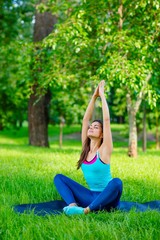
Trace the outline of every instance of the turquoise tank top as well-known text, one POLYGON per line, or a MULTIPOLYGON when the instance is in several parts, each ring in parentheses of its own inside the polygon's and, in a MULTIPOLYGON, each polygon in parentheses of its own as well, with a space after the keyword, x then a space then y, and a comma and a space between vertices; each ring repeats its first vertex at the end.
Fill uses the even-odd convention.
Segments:
POLYGON ((112 179, 112 177, 110 169, 110 164, 103 163, 100 158, 99 155, 98 151, 96 155, 90 162, 89 162, 85 160, 83 162, 81 165, 81 168, 84 175, 84 177, 87 183, 90 190, 100 192, 104 190, 104 189, 107 185, 112 179))

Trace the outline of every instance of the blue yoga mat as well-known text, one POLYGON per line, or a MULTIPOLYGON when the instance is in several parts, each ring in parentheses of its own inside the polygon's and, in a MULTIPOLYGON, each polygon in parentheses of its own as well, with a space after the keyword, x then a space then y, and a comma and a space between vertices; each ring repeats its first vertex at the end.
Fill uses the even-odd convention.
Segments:
MULTIPOLYGON (((57 200, 53 201, 45 202, 41 203, 29 204, 25 204, 17 205, 13 206, 14 211, 21 214, 24 213, 28 214, 32 212, 34 212, 34 214, 39 216, 54 215, 62 214, 63 210, 63 207, 67 206, 65 202, 62 200, 57 200)), ((160 211, 160 201, 158 200, 154 200, 156 201, 153 201, 142 203, 133 202, 123 201, 120 202, 118 207, 116 209, 124 212, 128 212, 132 209, 134 208, 136 212, 144 212, 149 210, 153 210, 160 211)))

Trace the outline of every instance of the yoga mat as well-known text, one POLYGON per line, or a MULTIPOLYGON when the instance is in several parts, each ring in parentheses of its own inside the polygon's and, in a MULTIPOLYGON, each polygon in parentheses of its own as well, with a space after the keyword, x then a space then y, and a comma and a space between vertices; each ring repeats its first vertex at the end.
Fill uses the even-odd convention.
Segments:
POLYGON ((48 215, 57 215, 62 213, 63 212, 63 208, 68 205, 62 200, 56 200, 52 201, 46 202, 31 204, 22 204, 13 206, 14 211, 18 213, 24 213, 28 214, 32 212, 34 212, 35 215, 43 216, 48 215))
MULTIPOLYGON (((24 213, 28 214, 32 212, 36 215, 40 216, 53 215, 57 215, 62 214, 63 210, 63 207, 67 206, 65 202, 62 200, 55 200, 53 201, 45 202, 41 203, 29 204, 22 204, 13 206, 14 211, 21 214, 24 213)), ((156 201, 152 201, 143 203, 132 202, 126 201, 120 201, 119 205, 116 209, 124 212, 128 212, 132 209, 135 209, 136 212, 144 212, 150 210, 155 210, 160 211, 160 201, 158 200, 154 200, 156 201)))

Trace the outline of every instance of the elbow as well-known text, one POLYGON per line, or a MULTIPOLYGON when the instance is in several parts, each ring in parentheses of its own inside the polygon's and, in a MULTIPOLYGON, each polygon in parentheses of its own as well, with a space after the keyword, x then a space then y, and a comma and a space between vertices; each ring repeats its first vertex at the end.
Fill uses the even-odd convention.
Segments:
POLYGON ((83 117, 83 118, 82 122, 85 123, 87 123, 88 124, 90 119, 87 117, 83 117))
POLYGON ((105 117, 103 120, 103 124, 108 123, 110 123, 110 117, 105 117))

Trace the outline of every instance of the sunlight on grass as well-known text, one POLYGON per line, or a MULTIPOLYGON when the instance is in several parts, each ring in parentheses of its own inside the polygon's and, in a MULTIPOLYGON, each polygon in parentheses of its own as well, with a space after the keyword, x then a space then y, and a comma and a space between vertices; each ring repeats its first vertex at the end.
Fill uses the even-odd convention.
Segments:
MULTIPOLYGON (((18 215, 13 211, 12 206, 16 204, 44 202, 61 198, 53 185, 53 178, 58 173, 62 173, 85 185, 81 170, 76 171, 76 164, 79 158, 81 147, 81 143, 76 140, 65 140, 62 149, 59 149, 58 140, 51 141, 50 148, 46 148, 32 147, 27 145, 27 131, 23 129, 16 134, 12 132, 1 135, 0 142, 0 213, 0 239, 7 240, 17 240, 21 239, 28 240, 44 240, 54 239, 59 240, 86 239, 93 240, 101 239, 126 240, 130 239, 137 240, 160 240, 160 213, 155 211, 150 211, 143 213, 136 213, 133 209, 128 213, 118 211, 111 213, 106 213, 102 212, 98 214, 92 213, 86 216, 80 216, 68 217, 63 214, 59 216, 52 216, 40 217, 33 214, 24 214, 18 215)), ((160 199, 160 152, 153 149, 148 149, 145 154, 139 148, 139 154, 137 159, 132 159, 127 156, 127 148, 120 146, 114 148, 111 167, 113 176, 121 178, 123 182, 123 188, 122 200, 143 202, 160 199)), ((68 132, 75 131, 75 128, 68 132)))

